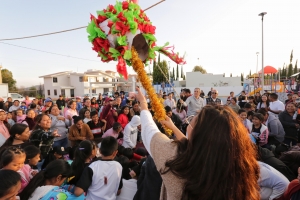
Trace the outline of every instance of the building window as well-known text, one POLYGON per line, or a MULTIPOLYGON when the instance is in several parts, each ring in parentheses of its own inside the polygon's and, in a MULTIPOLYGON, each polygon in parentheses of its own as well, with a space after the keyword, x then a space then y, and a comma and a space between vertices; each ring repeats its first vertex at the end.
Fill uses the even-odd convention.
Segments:
POLYGON ((104 88, 103 92, 104 91, 105 92, 109 92, 109 88, 104 88))
POLYGON ((93 88, 92 91, 92 93, 96 93, 96 88, 93 88))
POLYGON ((57 77, 53 77, 53 83, 57 83, 58 81, 57 77))
POLYGON ((65 89, 61 89, 61 95, 65 97, 65 89))
POLYGON ((73 97, 74 97, 74 89, 70 89, 70 96, 73 97))
POLYGON ((54 89, 54 95, 57 96, 57 91, 58 90, 54 89))
POLYGON ((79 77, 79 82, 88 82, 88 77, 86 76, 83 76, 79 77))
POLYGON ((47 94, 50 95, 50 90, 47 90, 47 94))

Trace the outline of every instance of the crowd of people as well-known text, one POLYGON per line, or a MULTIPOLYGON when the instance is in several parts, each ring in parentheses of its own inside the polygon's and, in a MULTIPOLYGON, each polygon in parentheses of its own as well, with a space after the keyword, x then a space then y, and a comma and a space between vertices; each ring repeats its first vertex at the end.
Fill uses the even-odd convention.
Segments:
POLYGON ((61 96, 55 101, 50 98, 29 100, 28 96, 24 102, 0 99, 0 199, 15 199, 17 195, 21 200, 48 199, 116 199, 123 200, 136 199, 205 199, 209 200, 226 199, 267 199, 294 200, 300 198, 300 186, 298 178, 300 149, 297 145, 300 139, 299 131, 298 96, 289 94, 286 102, 280 102, 276 93, 249 96, 243 91, 237 99, 232 91, 225 104, 218 96, 218 91, 212 88, 207 97, 199 88, 195 88, 193 96, 188 88, 183 89, 177 99, 173 92, 167 94, 161 91, 157 94, 160 101, 164 106, 168 118, 159 122, 153 118, 155 112, 152 108, 150 99, 137 88, 135 95, 127 97, 123 91, 117 92, 111 97, 103 97, 100 93, 98 98, 78 97, 74 99, 66 100, 61 96), (165 126, 172 130, 172 135, 165 134, 165 126))

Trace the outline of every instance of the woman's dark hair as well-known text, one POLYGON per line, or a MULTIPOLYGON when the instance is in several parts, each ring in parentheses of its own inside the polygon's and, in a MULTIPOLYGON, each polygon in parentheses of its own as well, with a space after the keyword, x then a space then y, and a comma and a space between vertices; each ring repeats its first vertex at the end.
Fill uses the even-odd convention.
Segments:
POLYGON ((69 108, 73 103, 74 101, 76 104, 76 101, 70 100, 67 105, 69 108))
POLYGON ((34 120, 36 124, 35 125, 33 129, 33 132, 35 130, 42 129, 42 128, 39 124, 44 116, 46 116, 50 118, 47 114, 40 114, 36 116, 34 120))
POLYGON ((268 106, 269 108, 270 102, 268 98, 268 95, 264 94, 263 94, 260 99, 259 104, 259 108, 257 109, 260 109, 262 105, 263 102, 262 97, 265 96, 267 97, 266 104, 267 108, 268 106))
POLYGON ((133 101, 132 103, 132 107, 133 106, 137 104, 139 104, 138 101, 133 101))
POLYGON ((69 177, 71 171, 71 167, 66 161, 59 159, 53 161, 49 163, 45 169, 41 171, 33 177, 29 183, 19 195, 21 199, 22 200, 30 199, 29 198, 38 186, 39 187, 45 185, 46 180, 49 180, 57 177, 61 175, 63 179, 69 177))
POLYGON ((260 113, 254 113, 253 115, 253 119, 255 117, 261 121, 262 123, 264 120, 264 116, 260 113))
POLYGON ((51 106, 50 106, 48 110, 49 112, 50 114, 51 112, 53 107, 59 107, 57 105, 53 105, 51 106))
POLYGON ((123 150, 126 148, 124 146, 120 145, 118 145, 118 152, 117 156, 119 156, 123 155, 123 150))
POLYGON ((120 123, 119 122, 115 122, 113 125, 113 130, 116 131, 121 127, 122 127, 120 123))
POLYGON ((30 109, 34 109, 38 106, 34 103, 31 103, 30 105, 30 109))
POLYGON ((72 179, 70 184, 76 184, 76 183, 79 179, 84 169, 86 161, 91 155, 92 154, 92 150, 96 148, 96 146, 92 141, 86 140, 81 142, 80 143, 74 153, 74 157, 73 161, 71 165, 73 175, 75 176, 74 180, 72 179))
POLYGON ((74 115, 72 118, 73 118, 74 124, 76 124, 80 121, 82 121, 82 118, 79 116, 74 115))
POLYGON ((247 111, 243 109, 239 109, 238 111, 238 115, 239 114, 246 112, 247 111))
POLYGON ((254 114, 254 112, 252 111, 248 111, 247 113, 247 117, 255 115, 254 114))
POLYGON ((1 153, 0 168, 0 169, 8 165, 13 160, 15 155, 20 155, 24 154, 25 156, 25 154, 24 150, 18 147, 16 147, 12 146, 7 148, 1 153))
POLYGON ((32 109, 28 109, 27 111, 26 109, 26 115, 31 111, 36 112, 32 109))
POLYGON ((15 186, 19 183, 21 184, 21 177, 18 172, 16 172, 12 170, 0 170, 0 198, 5 197, 3 196, 7 195, 11 188, 15 186))
POLYGON ((231 199, 245 199, 260 200, 258 183, 259 173, 259 167, 256 160, 257 154, 250 141, 247 130, 232 109, 226 106, 205 106, 201 111, 197 117, 189 141, 185 138, 173 142, 178 146, 177 155, 166 162, 165 169, 160 170, 162 174, 170 172, 179 178, 185 180, 181 199, 195 199, 208 200, 231 199))
POLYGON ((16 135, 20 135, 24 132, 26 128, 27 128, 29 127, 25 124, 17 123, 15 124, 11 127, 9 132, 10 134, 10 136, 2 146, 1 145, 0 152, 3 151, 1 150, 7 147, 12 145, 16 135))
POLYGON ((26 146, 24 149, 26 156, 25 164, 28 164, 30 159, 34 158, 36 155, 41 154, 41 152, 39 148, 33 145, 29 145, 30 146, 26 146))
POLYGON ((172 112, 172 110, 170 106, 165 106, 165 109, 166 113, 171 112, 172 112))
MULTIPOLYGON (((130 107, 125 105, 125 106, 122 107, 120 113, 121 114, 125 114, 124 111, 127 107, 130 111, 130 107)), ((125 116, 127 116, 129 121, 130 121, 131 117, 130 112, 125 116)))
POLYGON ((237 101, 236 97, 232 97, 234 98, 231 98, 232 101, 233 99, 236 103, 237 101))

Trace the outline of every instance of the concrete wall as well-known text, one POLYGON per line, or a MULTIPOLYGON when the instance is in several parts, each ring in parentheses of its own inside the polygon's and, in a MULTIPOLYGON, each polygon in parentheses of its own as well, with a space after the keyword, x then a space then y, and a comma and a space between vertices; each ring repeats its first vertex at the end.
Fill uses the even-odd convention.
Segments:
POLYGON ((71 74, 70 77, 70 86, 75 87, 74 90, 74 95, 77 96, 82 96, 84 93, 85 95, 84 90, 84 84, 83 82, 79 82, 79 77, 84 75, 71 74))
POLYGON ((240 77, 223 77, 223 75, 203 74, 200 72, 187 72, 186 75, 186 87, 208 87, 227 86, 241 86, 241 81, 240 77))

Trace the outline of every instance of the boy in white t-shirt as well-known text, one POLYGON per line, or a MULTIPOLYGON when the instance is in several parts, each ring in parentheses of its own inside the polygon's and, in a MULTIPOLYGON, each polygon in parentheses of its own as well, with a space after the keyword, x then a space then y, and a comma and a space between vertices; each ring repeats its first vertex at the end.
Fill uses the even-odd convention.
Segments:
POLYGON ((85 192, 87 192, 86 199, 91 200, 115 200, 117 195, 120 194, 122 186, 122 166, 117 162, 113 160, 118 152, 118 145, 117 140, 113 137, 110 136, 103 139, 101 143, 100 152, 103 157, 99 160, 92 163, 87 167, 85 169, 76 185, 74 193, 77 196, 79 196, 85 192))
POLYGON ((270 105, 268 109, 270 115, 271 114, 275 116, 275 117, 279 117, 278 116, 279 113, 284 111, 285 110, 285 106, 282 102, 278 100, 278 95, 276 93, 272 93, 269 95, 270 105))

